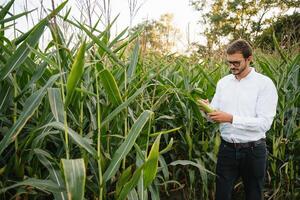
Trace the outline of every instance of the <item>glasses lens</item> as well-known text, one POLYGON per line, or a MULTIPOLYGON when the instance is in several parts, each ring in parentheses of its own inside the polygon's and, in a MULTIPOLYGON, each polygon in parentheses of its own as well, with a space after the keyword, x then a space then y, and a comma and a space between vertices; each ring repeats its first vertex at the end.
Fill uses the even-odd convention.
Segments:
POLYGON ((239 67, 241 62, 242 61, 227 61, 228 63, 228 65, 234 65, 235 67, 239 67))

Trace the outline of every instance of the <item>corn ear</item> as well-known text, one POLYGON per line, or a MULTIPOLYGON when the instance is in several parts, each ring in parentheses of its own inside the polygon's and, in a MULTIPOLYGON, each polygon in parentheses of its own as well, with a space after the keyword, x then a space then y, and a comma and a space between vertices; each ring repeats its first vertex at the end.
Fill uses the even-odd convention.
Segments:
POLYGON ((188 93, 188 97, 200 107, 202 108, 200 109, 207 113, 213 112, 215 111, 209 104, 205 103, 205 101, 199 96, 204 92, 199 88, 194 88, 191 92, 189 95, 188 93))
POLYGON ((202 110, 206 112, 206 113, 210 113, 215 111, 210 105, 205 103, 202 99, 198 98, 196 101, 198 105, 202 108, 202 110))

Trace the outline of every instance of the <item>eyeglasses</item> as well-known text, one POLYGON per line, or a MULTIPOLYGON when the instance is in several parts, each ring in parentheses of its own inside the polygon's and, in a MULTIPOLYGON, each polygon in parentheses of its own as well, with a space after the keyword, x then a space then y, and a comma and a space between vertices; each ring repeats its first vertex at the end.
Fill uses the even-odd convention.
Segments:
POLYGON ((227 64, 230 65, 234 65, 235 67, 239 67, 242 61, 227 61, 227 64))

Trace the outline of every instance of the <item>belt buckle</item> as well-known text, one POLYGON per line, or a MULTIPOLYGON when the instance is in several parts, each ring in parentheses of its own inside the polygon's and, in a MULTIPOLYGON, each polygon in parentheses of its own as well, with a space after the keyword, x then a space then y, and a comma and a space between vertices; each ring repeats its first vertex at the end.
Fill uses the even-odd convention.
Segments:
POLYGON ((239 146, 237 142, 236 144, 234 140, 232 140, 232 143, 230 143, 233 147, 235 149, 239 148, 239 146))
POLYGON ((234 141, 233 145, 235 149, 239 149, 241 147, 239 143, 235 143, 234 141))
POLYGON ((234 148, 236 149, 237 147, 236 143, 233 143, 234 148))

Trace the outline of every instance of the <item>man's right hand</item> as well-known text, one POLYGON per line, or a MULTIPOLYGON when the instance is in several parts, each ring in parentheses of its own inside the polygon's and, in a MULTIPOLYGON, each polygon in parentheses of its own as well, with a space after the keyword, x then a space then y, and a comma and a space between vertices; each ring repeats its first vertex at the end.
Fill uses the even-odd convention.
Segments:
POLYGON ((201 101, 207 104, 208 106, 210 103, 208 99, 201 99, 203 100, 199 99, 197 100, 200 101, 201 101))

